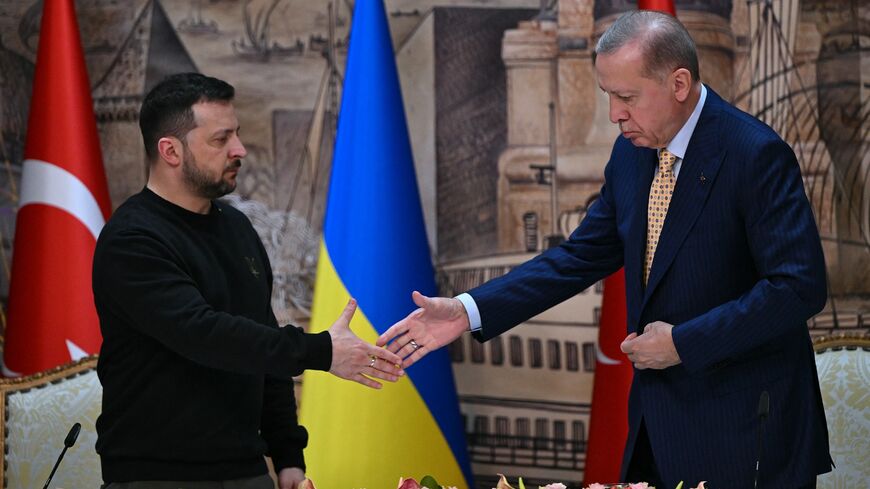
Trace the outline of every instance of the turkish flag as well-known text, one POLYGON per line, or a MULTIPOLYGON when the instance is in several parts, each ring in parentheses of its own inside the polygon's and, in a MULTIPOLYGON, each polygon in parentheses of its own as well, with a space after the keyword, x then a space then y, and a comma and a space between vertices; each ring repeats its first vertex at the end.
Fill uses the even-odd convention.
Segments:
POLYGON ((13 259, 2 371, 7 376, 28 375, 99 352, 101 339, 91 286, 92 259, 97 237, 111 210, 86 68, 77 25, 73 0, 51 0, 44 3, 25 150, 13 253, 13 259))
POLYGON ((633 374, 632 364, 621 350, 620 345, 626 336, 627 328, 624 269, 605 279, 599 327, 599 334, 590 419, 589 438, 584 476, 586 486, 594 482, 613 483, 619 480, 621 463, 628 432, 628 397, 633 374))
POLYGON ((638 0, 638 10, 655 10, 671 14, 672 16, 676 16, 676 10, 673 0, 638 0))

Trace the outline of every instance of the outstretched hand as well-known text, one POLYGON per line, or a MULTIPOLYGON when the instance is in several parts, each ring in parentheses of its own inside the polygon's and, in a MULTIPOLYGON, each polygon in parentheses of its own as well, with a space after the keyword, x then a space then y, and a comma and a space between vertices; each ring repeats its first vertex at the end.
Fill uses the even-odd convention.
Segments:
POLYGON ((400 357, 394 353, 367 343, 355 335, 350 329, 350 322, 356 310, 357 305, 355 299, 350 299, 347 305, 339 317, 328 330, 332 340, 332 364, 329 372, 341 378, 354 381, 369 387, 377 389, 381 388, 381 384, 372 378, 395 382, 404 373, 400 366, 402 362, 400 357))
POLYGON ((453 341, 469 329, 469 320, 463 304, 457 299, 453 298, 428 297, 414 290, 412 299, 418 308, 406 317, 389 328, 375 343, 379 346, 386 346, 389 351, 404 359, 403 366, 407 368, 421 359, 427 354, 453 341))

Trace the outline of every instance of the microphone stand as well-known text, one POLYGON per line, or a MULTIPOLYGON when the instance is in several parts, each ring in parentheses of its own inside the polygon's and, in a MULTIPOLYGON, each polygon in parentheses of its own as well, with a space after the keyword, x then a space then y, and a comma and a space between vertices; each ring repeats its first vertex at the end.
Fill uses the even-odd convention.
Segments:
POLYGON ((68 448, 72 447, 76 441, 81 428, 81 423, 76 422, 72 427, 64 441, 64 447, 55 463, 53 468, 42 489, 48 489, 49 484, 52 479, 68 448))
POLYGON ((753 488, 758 489, 758 481, 759 477, 760 461, 762 457, 763 449, 763 444, 762 444, 765 422, 769 414, 769 395, 767 391, 762 391, 760 396, 758 409, 759 425, 757 441, 757 458, 755 470, 754 483, 753 488))

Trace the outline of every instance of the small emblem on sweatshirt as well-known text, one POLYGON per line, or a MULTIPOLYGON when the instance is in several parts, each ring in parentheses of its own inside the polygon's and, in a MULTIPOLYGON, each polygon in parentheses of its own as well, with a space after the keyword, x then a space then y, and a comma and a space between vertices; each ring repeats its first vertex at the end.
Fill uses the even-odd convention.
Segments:
POLYGON ((259 278, 260 272, 257 270, 256 263, 255 259, 252 257, 246 257, 248 256, 244 257, 249 267, 249 269, 251 273, 255 278, 259 278))

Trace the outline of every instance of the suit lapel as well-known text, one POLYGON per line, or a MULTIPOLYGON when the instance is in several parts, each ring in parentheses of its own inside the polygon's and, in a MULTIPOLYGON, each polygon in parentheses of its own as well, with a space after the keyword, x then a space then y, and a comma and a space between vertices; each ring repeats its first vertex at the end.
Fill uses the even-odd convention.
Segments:
POLYGON ((675 188, 668 210, 654 258, 649 280, 644 295, 642 309, 672 263, 680 247, 702 211, 725 154, 719 145, 717 116, 720 109, 721 100, 708 88, 707 100, 689 143, 685 157, 682 162, 675 188))
POLYGON ((656 150, 647 148, 638 148, 636 165, 638 178, 636 182, 635 197, 635 210, 632 215, 628 238, 625 244, 625 265, 627 293, 633 294, 635 300, 629 303, 640 304, 643 298, 643 286, 642 279, 646 242, 648 201, 657 161, 656 150))

